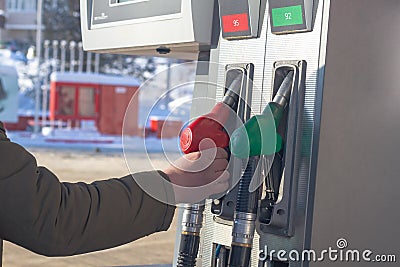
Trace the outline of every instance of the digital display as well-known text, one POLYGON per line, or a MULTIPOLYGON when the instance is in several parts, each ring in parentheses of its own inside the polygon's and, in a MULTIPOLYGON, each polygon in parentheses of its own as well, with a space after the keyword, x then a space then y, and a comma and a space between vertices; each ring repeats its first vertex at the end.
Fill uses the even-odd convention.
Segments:
POLYGON ((143 21, 144 20, 150 21, 151 20, 163 19, 180 16, 181 14, 182 0, 108 0, 108 1, 92 0, 92 23, 91 28, 98 26, 99 27, 108 27, 112 23, 133 23, 139 20, 143 21))
POLYGON ((290 6, 277 8, 273 8, 272 11, 272 18, 273 26, 275 27, 288 26, 295 25, 299 25, 303 24, 303 14, 302 5, 298 5, 294 6, 290 6))

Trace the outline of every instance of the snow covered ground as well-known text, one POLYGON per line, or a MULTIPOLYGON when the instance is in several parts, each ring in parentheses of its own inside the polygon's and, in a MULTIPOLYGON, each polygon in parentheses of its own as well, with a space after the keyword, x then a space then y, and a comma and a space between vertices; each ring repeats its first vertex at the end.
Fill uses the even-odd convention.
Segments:
POLYGON ((12 141, 26 147, 58 148, 65 149, 94 150, 92 151, 130 151, 148 153, 174 152, 179 153, 179 138, 159 139, 155 137, 144 138, 138 137, 127 137, 106 135, 102 135, 94 131, 85 131, 72 129, 70 130, 57 131, 59 132, 54 135, 45 136, 41 134, 35 135, 30 132, 8 132, 7 134, 12 141))

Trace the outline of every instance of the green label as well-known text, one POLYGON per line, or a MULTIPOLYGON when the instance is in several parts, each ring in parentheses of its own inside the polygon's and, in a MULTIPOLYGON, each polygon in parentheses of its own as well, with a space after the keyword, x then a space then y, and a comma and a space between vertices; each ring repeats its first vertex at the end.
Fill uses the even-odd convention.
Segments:
POLYGON ((296 6, 292 6, 277 8, 273 8, 272 11, 272 16, 273 26, 275 27, 286 26, 303 24, 303 15, 302 8, 301 4, 296 6))

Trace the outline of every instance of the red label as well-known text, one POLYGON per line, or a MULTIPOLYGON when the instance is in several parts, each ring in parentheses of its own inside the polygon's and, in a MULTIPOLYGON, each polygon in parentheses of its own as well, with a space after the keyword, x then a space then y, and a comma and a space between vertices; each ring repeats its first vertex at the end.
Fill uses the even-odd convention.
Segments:
POLYGON ((240 14, 226 15, 222 17, 223 31, 227 33, 230 32, 236 32, 245 31, 249 30, 248 15, 247 13, 244 13, 240 14))

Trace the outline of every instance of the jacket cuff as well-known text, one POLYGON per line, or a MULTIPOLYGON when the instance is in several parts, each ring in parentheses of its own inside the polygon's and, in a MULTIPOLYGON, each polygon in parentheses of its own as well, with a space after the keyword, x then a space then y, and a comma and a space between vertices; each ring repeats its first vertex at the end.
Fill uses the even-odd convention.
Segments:
POLYGON ((0 120, 0 141, 9 141, 9 139, 7 137, 4 127, 3 123, 0 120))
POLYGON ((159 203, 152 207, 160 207, 159 214, 159 221, 160 223, 157 227, 157 231, 164 231, 168 229, 171 223, 174 216, 175 210, 175 196, 173 188, 168 176, 164 173, 160 171, 148 171, 150 172, 145 172, 133 174, 132 176, 135 181, 144 192, 143 192, 147 197, 147 199, 153 199, 149 202, 157 202, 159 203))
POLYGON ((176 207, 170 204, 175 204, 175 197, 173 188, 169 178, 168 175, 161 171, 158 171, 159 175, 161 175, 163 179, 164 179, 168 182, 167 183, 163 183, 164 188, 168 202, 164 217, 164 219, 161 225, 160 231, 164 231, 168 230, 174 216, 176 207))

